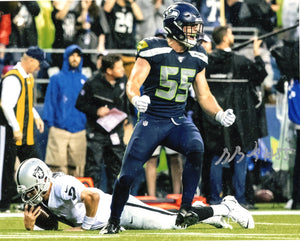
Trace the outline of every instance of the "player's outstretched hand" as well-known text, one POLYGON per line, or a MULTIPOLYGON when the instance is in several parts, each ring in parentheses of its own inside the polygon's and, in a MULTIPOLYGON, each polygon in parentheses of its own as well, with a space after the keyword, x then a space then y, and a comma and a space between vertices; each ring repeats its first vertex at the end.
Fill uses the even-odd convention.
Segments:
POLYGON ((141 96, 135 96, 132 98, 132 102, 135 107, 136 107, 139 112, 146 112, 148 108, 149 103, 150 105, 150 100, 149 96, 145 95, 141 96))
POLYGON ((40 206, 36 207, 32 206, 30 207, 27 203, 24 208, 24 225, 27 230, 33 230, 36 220, 40 214, 41 212, 41 208, 40 206))
POLYGON ((217 121, 223 125, 224 127, 228 127, 232 125, 235 121, 236 117, 235 114, 234 114, 232 109, 227 109, 225 112, 221 110, 216 114, 215 119, 217 121))

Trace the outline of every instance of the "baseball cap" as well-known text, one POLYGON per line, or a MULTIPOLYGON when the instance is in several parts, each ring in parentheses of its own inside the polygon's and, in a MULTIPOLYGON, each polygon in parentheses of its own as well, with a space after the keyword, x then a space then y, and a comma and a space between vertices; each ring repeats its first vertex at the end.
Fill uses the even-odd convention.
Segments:
POLYGON ((40 66, 44 68, 50 67, 49 66, 49 65, 46 60, 46 53, 41 49, 37 46, 33 46, 29 47, 26 53, 26 55, 27 55, 39 61, 40 62, 40 66))

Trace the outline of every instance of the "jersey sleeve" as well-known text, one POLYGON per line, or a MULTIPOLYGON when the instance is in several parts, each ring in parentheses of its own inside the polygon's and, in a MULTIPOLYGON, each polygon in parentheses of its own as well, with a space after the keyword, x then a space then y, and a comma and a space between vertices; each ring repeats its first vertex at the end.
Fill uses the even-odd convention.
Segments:
POLYGON ((197 61, 197 65, 199 66, 199 72, 203 70, 208 64, 208 57, 206 52, 202 45, 196 45, 189 51, 192 57, 194 57, 194 60, 197 61))
POLYGON ((81 201, 81 193, 86 187, 79 180, 74 177, 66 175, 61 177, 57 178, 55 188, 55 193, 57 197, 65 201, 72 201, 74 204, 81 201))

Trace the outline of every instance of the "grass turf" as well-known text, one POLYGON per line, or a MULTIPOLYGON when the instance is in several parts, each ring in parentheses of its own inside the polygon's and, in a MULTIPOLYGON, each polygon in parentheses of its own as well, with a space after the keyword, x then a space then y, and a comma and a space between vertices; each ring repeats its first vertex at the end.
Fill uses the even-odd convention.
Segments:
POLYGON ((11 240, 20 240, 24 241, 29 240, 54 241, 59 240, 109 240, 132 241, 173 241, 216 240, 300 240, 300 212, 296 216, 294 211, 290 211, 289 214, 281 215, 275 214, 279 211, 283 211, 284 204, 257 204, 258 210, 254 211, 255 229, 249 230, 243 229, 237 224, 231 221, 229 221, 233 228, 232 230, 228 229, 218 229, 206 224, 200 224, 192 226, 185 230, 127 230, 116 235, 108 235, 100 236, 98 231, 72 232, 61 232, 64 229, 69 227, 61 223, 59 226, 60 231, 37 231, 31 232, 24 230, 23 223, 23 218, 19 217, 0 218, 0 240, 6 241, 11 240), (268 211, 272 210, 272 214, 262 215, 262 211, 268 211))

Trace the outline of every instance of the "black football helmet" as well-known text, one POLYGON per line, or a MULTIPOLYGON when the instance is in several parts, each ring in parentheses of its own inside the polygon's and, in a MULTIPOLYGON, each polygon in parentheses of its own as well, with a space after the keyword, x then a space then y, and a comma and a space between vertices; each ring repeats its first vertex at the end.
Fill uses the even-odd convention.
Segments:
POLYGON ((200 35, 203 34, 203 21, 198 10, 192 4, 183 2, 178 2, 180 3, 175 3, 171 5, 165 10, 163 15, 164 17, 163 23, 164 27, 168 34, 168 36, 180 42, 189 48, 190 48, 197 44, 197 41, 200 35), (184 31, 183 28, 185 26, 190 26, 194 27, 197 26, 197 31, 196 33, 189 28, 188 27, 189 31, 184 31))

